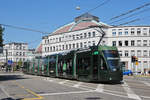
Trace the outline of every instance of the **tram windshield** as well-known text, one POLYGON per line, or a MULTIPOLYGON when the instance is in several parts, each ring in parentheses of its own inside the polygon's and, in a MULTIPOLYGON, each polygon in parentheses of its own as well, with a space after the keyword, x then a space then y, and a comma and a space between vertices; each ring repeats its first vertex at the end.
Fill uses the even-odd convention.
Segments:
POLYGON ((120 62, 119 64, 120 60, 119 55, 117 51, 115 50, 104 50, 103 52, 105 57, 106 57, 107 62, 111 70, 116 71, 117 69, 115 68, 119 68, 119 66, 120 62))

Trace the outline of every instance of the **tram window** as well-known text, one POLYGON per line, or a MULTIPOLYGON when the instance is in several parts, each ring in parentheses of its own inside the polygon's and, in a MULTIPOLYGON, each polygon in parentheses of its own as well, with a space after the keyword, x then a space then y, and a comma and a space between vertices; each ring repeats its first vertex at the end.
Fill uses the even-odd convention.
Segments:
POLYGON ((90 57, 85 57, 87 58, 80 58, 78 61, 79 66, 79 70, 87 72, 85 71, 88 71, 90 69, 90 65, 91 65, 90 61, 90 57))
POLYGON ((100 69, 103 70, 107 70, 106 62, 105 61, 103 57, 101 57, 101 64, 100 69))

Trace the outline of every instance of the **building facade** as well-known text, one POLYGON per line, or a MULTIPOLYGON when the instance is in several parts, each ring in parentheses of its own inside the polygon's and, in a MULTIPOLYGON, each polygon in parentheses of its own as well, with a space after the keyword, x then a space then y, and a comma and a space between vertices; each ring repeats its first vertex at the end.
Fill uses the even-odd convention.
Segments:
POLYGON ((4 63, 8 62, 6 61, 8 60, 13 62, 17 62, 22 61, 23 62, 27 60, 28 56, 27 57, 28 49, 28 44, 26 43, 18 43, 12 42, 14 43, 8 43, 4 45, 3 49, 3 53, 1 54, 0 61, 4 63))
POLYGON ((76 17, 74 22, 70 23, 59 28, 53 32, 53 33, 43 37, 42 42, 42 56, 43 56, 65 52, 75 49, 84 48, 94 45, 97 45, 102 35, 103 31, 105 32, 105 35, 102 41, 101 40, 101 45, 115 46, 118 47, 119 52, 120 54, 121 60, 125 65, 126 69, 130 69, 134 71, 136 70, 142 72, 146 70, 150 70, 150 26, 120 26, 114 27, 101 22, 100 22, 98 17, 86 13, 78 17, 76 17), (131 61, 131 56, 136 56, 138 59, 138 63, 135 68, 135 66, 131 61), (100 26, 98 27, 93 27, 95 26, 100 26))
POLYGON ((118 27, 112 27, 108 29, 108 33, 109 35, 108 39, 109 39, 108 45, 115 46, 117 46, 121 57, 121 59, 125 64, 126 69, 130 69, 134 71, 137 70, 139 72, 143 72, 147 70, 150 70, 150 26, 122 26, 118 27), (133 64, 131 61, 131 58, 132 56, 136 56, 138 60, 138 62, 137 64, 133 64))

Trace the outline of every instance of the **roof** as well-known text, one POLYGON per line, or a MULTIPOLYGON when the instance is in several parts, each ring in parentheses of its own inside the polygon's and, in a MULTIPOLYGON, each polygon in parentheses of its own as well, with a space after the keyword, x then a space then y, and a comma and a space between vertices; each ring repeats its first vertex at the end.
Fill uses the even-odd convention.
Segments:
POLYGON ((36 49, 35 52, 38 53, 42 53, 42 43, 40 43, 36 49))
POLYGON ((67 32, 75 31, 83 29, 89 28, 89 26, 97 26, 95 25, 102 26, 108 26, 106 27, 110 26, 106 24, 99 21, 99 18, 88 13, 84 13, 86 14, 82 14, 82 15, 75 18, 75 21, 65 25, 55 30, 52 34, 54 35, 55 34, 59 34, 67 32))

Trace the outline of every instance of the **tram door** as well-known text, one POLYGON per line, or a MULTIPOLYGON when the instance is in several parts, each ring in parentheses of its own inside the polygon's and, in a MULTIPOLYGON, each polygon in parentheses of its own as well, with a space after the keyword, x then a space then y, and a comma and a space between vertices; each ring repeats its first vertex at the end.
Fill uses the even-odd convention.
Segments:
POLYGON ((103 81, 107 79, 107 75, 108 71, 107 69, 108 69, 106 64, 106 60, 105 62, 104 57, 100 56, 100 71, 99 69, 100 80, 103 81))
POLYGON ((93 62, 92 60, 93 64, 93 80, 98 80, 98 55, 93 55, 93 62))

